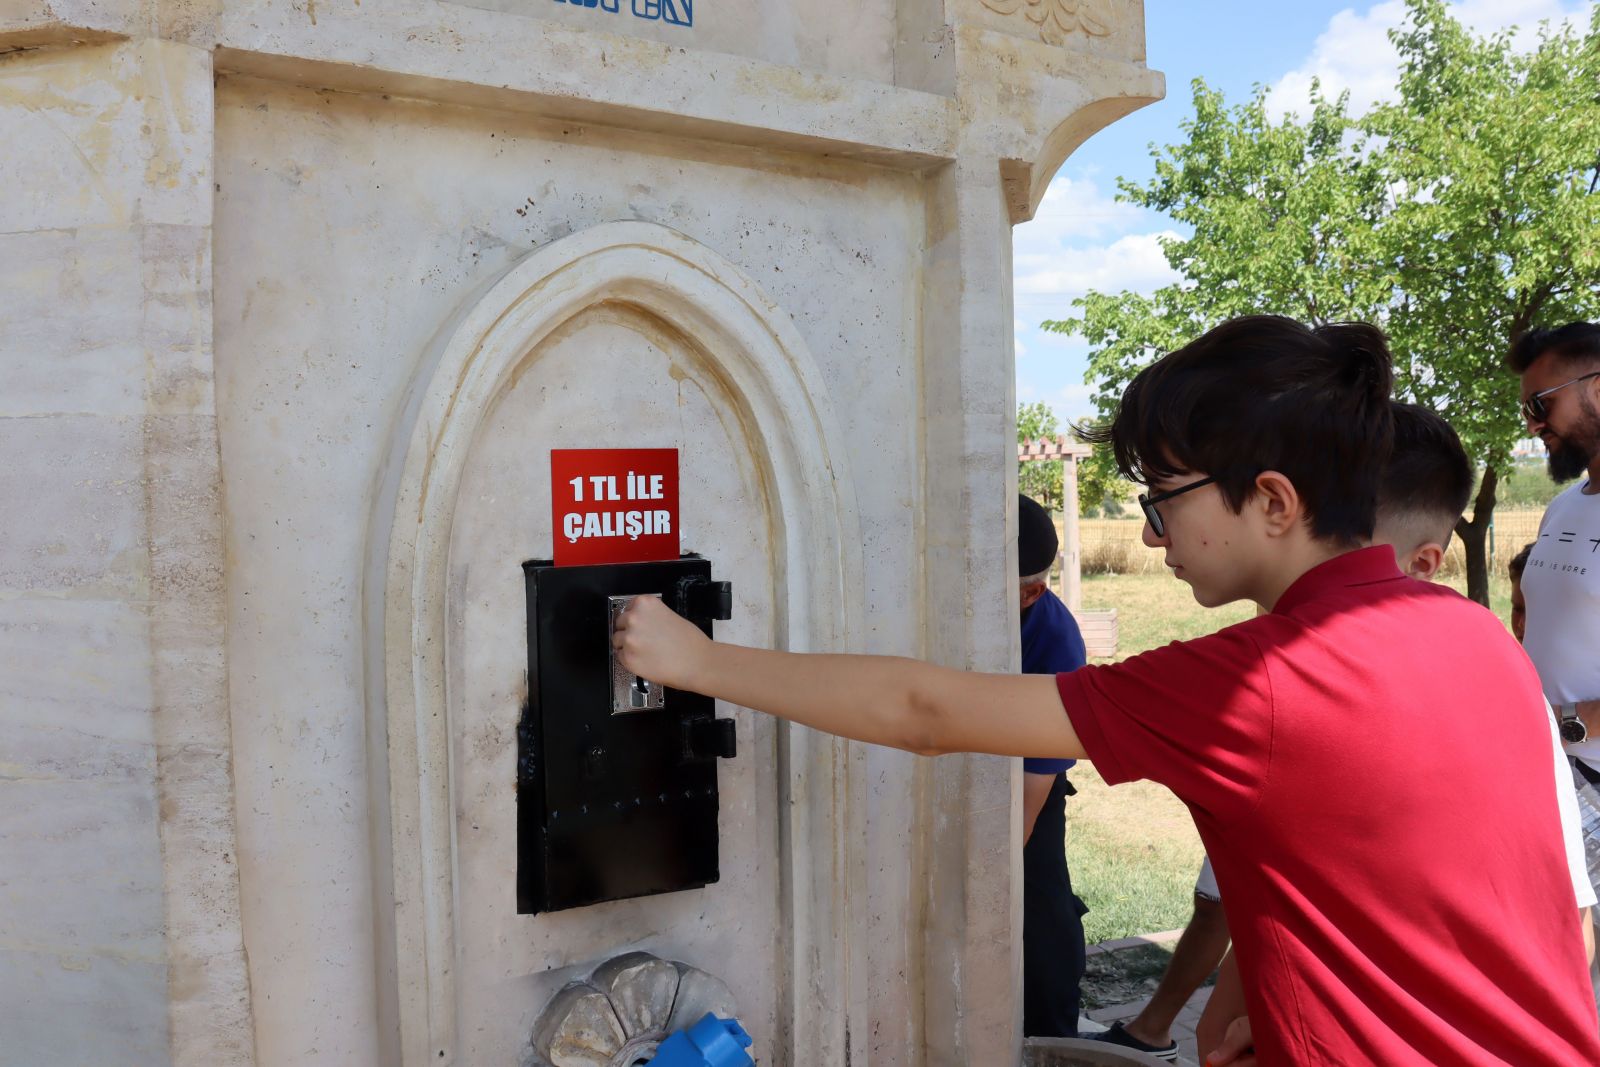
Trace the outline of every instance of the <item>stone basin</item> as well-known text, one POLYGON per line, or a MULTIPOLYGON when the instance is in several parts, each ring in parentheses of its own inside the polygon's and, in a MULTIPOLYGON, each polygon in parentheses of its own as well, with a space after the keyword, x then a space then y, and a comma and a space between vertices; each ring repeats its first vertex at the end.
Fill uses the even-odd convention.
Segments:
POLYGON ((1163 1062, 1141 1052, 1082 1039, 1048 1038, 1031 1038, 1025 1042, 1022 1063, 1024 1067, 1140 1067, 1166 1067, 1163 1062))

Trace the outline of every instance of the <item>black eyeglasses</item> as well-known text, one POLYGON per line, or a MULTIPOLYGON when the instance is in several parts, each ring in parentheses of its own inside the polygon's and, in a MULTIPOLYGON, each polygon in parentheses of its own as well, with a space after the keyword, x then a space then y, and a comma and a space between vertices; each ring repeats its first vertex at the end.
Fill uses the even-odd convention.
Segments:
POLYGON ((1548 418, 1549 410, 1544 398, 1577 383, 1600 375, 1600 370, 1583 375, 1561 384, 1535 393, 1522 402, 1521 411, 1528 420, 1534 422, 1543 422, 1548 418))
POLYGON ((1153 495, 1142 494, 1138 495, 1138 501, 1147 521, 1158 538, 1165 536, 1164 522, 1155 505, 1163 503, 1183 494, 1215 482, 1216 476, 1208 476, 1175 489, 1153 495))

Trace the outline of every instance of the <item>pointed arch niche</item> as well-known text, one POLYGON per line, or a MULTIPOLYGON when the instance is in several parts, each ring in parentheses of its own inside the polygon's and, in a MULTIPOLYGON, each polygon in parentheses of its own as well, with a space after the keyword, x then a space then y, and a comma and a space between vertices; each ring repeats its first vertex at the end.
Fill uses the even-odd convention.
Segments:
MULTIPOLYGON (((597 304, 620 304, 657 319, 690 340, 732 399, 770 491, 766 503, 774 536, 774 623, 780 648, 854 650, 860 646, 862 569, 855 497, 821 375, 788 316, 733 264, 681 233, 652 223, 620 222, 594 227, 537 250, 468 299, 433 344, 394 434, 388 461, 378 480, 366 577, 367 671, 382 1032, 390 1044, 384 1060, 414 1067, 457 1063, 457 873, 446 653, 447 560, 463 471, 481 422, 554 331, 597 304)), ((778 967, 789 1035, 773 1035, 775 1048, 802 1034, 821 1062, 843 1062, 846 1020, 857 1009, 845 1001, 847 915, 856 865, 846 861, 862 834, 848 747, 835 739, 785 725, 779 737, 780 912, 790 933, 778 967)))

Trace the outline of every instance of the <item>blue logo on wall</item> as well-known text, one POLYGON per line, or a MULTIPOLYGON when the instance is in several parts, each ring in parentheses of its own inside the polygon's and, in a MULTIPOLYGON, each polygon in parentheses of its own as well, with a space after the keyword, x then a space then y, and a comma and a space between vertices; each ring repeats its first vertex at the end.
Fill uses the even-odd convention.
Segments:
MULTIPOLYGON (((693 27, 693 0, 629 0, 632 14, 637 18, 687 27, 693 27)), ((555 2, 576 7, 596 9, 612 13, 619 13, 622 0, 555 0, 555 2)))

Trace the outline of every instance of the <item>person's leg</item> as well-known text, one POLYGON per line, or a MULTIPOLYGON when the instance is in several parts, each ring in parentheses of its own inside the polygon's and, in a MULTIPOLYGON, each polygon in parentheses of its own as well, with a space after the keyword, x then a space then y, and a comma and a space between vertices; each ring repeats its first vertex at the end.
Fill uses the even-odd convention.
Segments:
POLYGON ((1089 909, 1076 894, 1072 886, 1069 869, 1066 894, 1067 912, 1062 950, 1064 956, 1065 986, 1062 996, 1063 1010, 1069 1013, 1073 1021, 1073 1037, 1078 1036, 1077 1024, 1081 1014, 1081 985, 1086 972, 1087 944, 1082 918, 1089 909))
POLYGON ((1196 894, 1193 916, 1180 938, 1168 967, 1150 1001, 1138 1016, 1123 1025, 1129 1034, 1147 1045, 1164 1046, 1172 1041, 1170 1029, 1190 998, 1218 966, 1230 943, 1227 921, 1220 902, 1196 894))
POLYGON ((1234 954, 1230 950, 1219 965, 1216 984, 1195 1028, 1197 1049, 1202 1057, 1221 1043, 1229 1025, 1236 1019, 1247 1014, 1243 994, 1242 981, 1234 954))
POLYGON ((1082 916, 1086 909, 1073 891, 1064 849, 1066 799, 1075 792, 1065 775, 1059 773, 1024 849, 1024 919, 1023 938, 1024 970, 1024 1033, 1031 1037, 1076 1037, 1085 960, 1085 944, 1082 916))
POLYGON ((1084 956, 1082 925, 1075 899, 1058 891, 1042 892, 1025 888, 1023 944, 1024 965, 1023 988, 1024 1010, 1024 1033, 1030 1037, 1076 1037, 1084 956))

